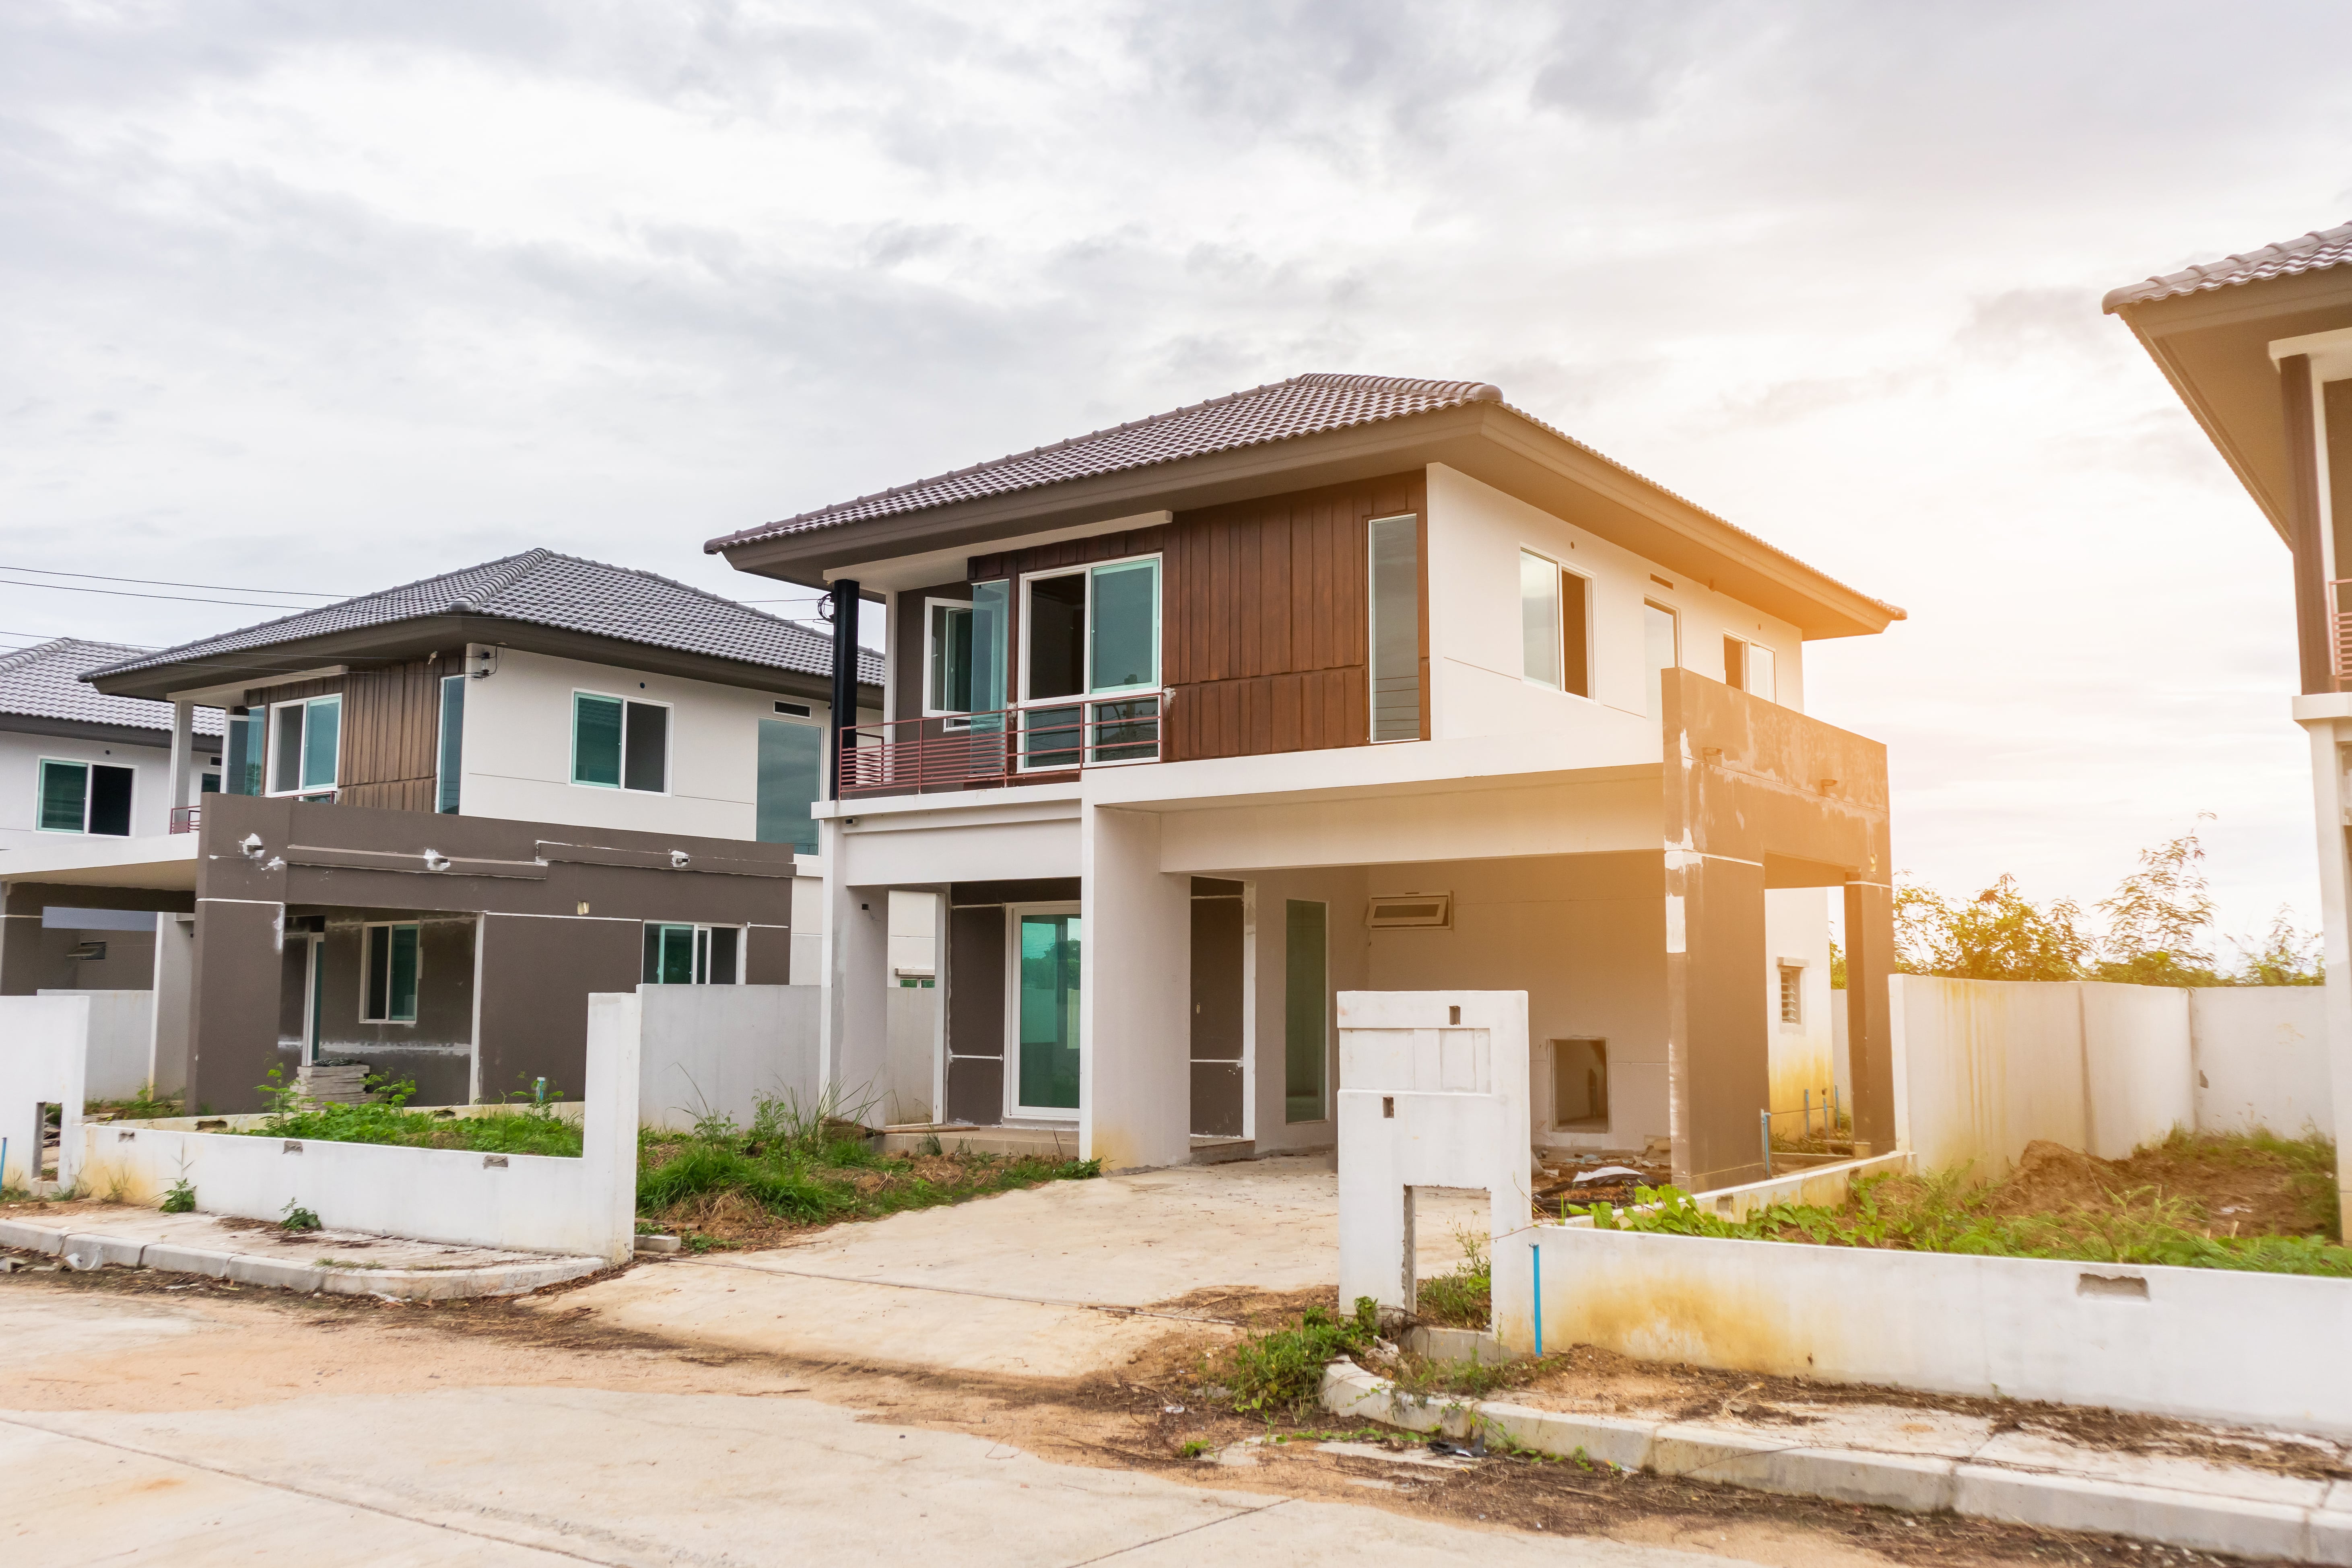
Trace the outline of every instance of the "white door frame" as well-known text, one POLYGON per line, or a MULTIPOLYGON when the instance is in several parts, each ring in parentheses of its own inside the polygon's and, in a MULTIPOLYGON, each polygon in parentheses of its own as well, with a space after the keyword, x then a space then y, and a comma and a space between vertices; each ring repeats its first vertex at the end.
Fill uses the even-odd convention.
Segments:
MULTIPOLYGON (((1020 1057, 1020 933, 1023 918, 1032 915, 1076 916, 1083 914, 1078 901, 1062 900, 1006 905, 1004 1059, 1003 1113, 1006 1121, 1065 1122, 1076 1126, 1079 1118, 1080 1107, 1030 1108, 1019 1104, 1020 1057)), ((1082 1054, 1086 1046, 1082 1033, 1077 1044, 1082 1054)), ((1083 942, 1087 939, 1082 923, 1079 940, 1083 942)))

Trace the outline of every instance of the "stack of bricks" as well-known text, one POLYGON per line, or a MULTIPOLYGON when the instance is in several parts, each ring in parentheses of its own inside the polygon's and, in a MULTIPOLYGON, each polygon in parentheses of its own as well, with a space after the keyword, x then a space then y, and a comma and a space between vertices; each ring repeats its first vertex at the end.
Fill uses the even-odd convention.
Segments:
POLYGON ((367 1100, 366 1079, 370 1070, 364 1063, 304 1065, 298 1069, 298 1087, 304 1100, 318 1103, 362 1104, 367 1100))

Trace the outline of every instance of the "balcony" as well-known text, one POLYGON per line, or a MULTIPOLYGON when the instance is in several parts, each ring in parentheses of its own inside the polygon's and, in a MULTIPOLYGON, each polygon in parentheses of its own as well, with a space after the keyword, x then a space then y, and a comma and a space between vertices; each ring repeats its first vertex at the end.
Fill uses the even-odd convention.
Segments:
POLYGON ((202 807, 198 805, 189 805, 171 808, 167 831, 172 834, 192 833, 197 831, 201 824, 202 807))
POLYGON ((1166 694, 1154 691, 1102 698, 1037 700, 1023 707, 962 716, 912 719, 855 727, 846 733, 839 795, 841 798, 992 786, 1068 776, 1087 769, 1158 762, 1162 756, 1161 723, 1166 694))

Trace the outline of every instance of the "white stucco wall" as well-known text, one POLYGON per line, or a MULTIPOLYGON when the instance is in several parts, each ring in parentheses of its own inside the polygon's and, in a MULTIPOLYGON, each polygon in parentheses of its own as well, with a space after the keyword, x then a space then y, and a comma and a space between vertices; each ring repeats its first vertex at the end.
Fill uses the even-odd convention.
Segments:
POLYGON ((641 1017, 639 1121, 645 1125, 687 1131, 706 1115, 726 1116, 740 1127, 751 1124, 762 1099, 786 1099, 804 1109, 814 1108, 819 1097, 820 988, 813 984, 763 985, 640 985, 641 1017))
POLYGON ((2334 1129, 2325 1025, 2326 990, 2320 986, 2201 988, 2189 993, 2197 1126, 2205 1130, 2243 1131, 2259 1126, 2289 1137, 2334 1129))
MULTIPOLYGON (((168 741, 162 737, 154 747, 0 731, 0 850, 49 848, 77 840, 79 836, 37 830, 38 761, 51 758, 132 768, 131 837, 162 835, 168 830, 170 803, 168 741)), ((200 738, 194 773, 216 772, 217 739, 200 738)), ((5 871, 5 854, 0 852, 0 875, 5 871)), ((192 781, 192 802, 197 785, 192 781)))
MULTIPOLYGON (((506 648, 498 651, 496 672, 467 686, 461 805, 464 814, 622 829, 750 839, 754 836, 759 722, 778 718, 772 693, 506 648), (669 788, 665 795, 571 784, 572 695, 577 690, 670 705, 669 788)), ((809 723, 824 724, 831 710, 823 700, 793 698, 812 709, 809 723)))
POLYGON ((87 995, 59 996, 0 996, 0 1138, 7 1141, 4 1158, 0 1158, 0 1184, 23 1187, 39 1176, 43 1138, 39 1105, 57 1104, 62 1109, 58 1178, 62 1188, 75 1186, 83 1148, 80 1133, 89 1011, 87 995))
POLYGON ((89 1012, 83 1094, 91 1100, 129 1100, 151 1081, 156 1017, 156 993, 151 990, 83 990, 42 988, 39 996, 80 996, 89 999, 89 1012))
POLYGON ((1648 712, 1643 606, 1652 600, 1678 613, 1681 665, 1710 679, 1724 679, 1723 637, 1730 634, 1771 649, 1777 663, 1775 701, 1802 709, 1801 641, 1796 628, 1442 464, 1428 468, 1430 630, 1433 690, 1433 736, 1443 738, 1568 727, 1590 736, 1599 752, 1632 748, 1655 759, 1657 722, 1648 712), (1534 551, 1591 578, 1592 700, 1531 685, 1524 679, 1519 600, 1520 551, 1534 551))
MULTIPOLYGON (((1829 900, 1843 894, 1828 889, 1789 889, 1766 891, 1767 956, 1762 981, 1765 1012, 1770 1029, 1770 1108, 1775 1110, 1802 1110, 1809 1092, 1814 1106, 1822 1105, 1825 1091, 1839 1081, 1833 1049, 1828 921, 1829 900), (1785 963, 1801 965, 1801 1020, 1794 1025, 1780 1021, 1780 969, 1785 963)), ((1782 1132, 1795 1132, 1802 1121, 1791 1117, 1775 1124, 1782 1132)))
POLYGON ((1333 911, 1335 931, 1344 923, 1367 942, 1367 989, 1412 993, 1452 989, 1527 992, 1533 1136, 1537 1145, 1565 1149, 1642 1149, 1646 1139, 1668 1134, 1664 880, 1659 858, 1653 853, 1433 863, 1373 868, 1365 893, 1450 892, 1455 900, 1453 928, 1364 931, 1364 904, 1333 911), (1564 1131, 1553 1125, 1552 1040, 1594 1037, 1608 1042, 1610 1124, 1606 1131, 1564 1131))

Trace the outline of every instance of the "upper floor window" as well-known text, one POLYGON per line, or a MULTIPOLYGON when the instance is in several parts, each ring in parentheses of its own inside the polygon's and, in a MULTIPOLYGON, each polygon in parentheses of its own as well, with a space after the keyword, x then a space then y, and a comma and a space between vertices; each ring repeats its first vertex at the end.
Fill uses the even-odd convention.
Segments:
POLYGON ((817 828, 810 809, 820 797, 824 752, 824 732, 818 725, 779 719, 759 721, 754 835, 759 842, 792 844, 798 854, 817 854, 817 828))
POLYGON ((1371 520, 1368 524, 1368 636, 1371 695, 1371 739, 1374 742, 1416 740, 1421 736, 1421 645, 1418 516, 1408 515, 1371 520))
POLYGON ((1654 718, 1662 716, 1663 672, 1678 665, 1678 625, 1675 611, 1653 602, 1643 601, 1644 660, 1647 678, 1647 712, 1654 718))
POLYGON ((1532 683, 1589 698, 1589 581, 1545 557, 1523 550, 1520 558, 1520 589, 1524 679, 1532 683))
POLYGON ((1768 701, 1776 701, 1776 662, 1773 650, 1727 635, 1725 638, 1726 684, 1768 701))
POLYGON ((667 744, 670 709, 665 704, 626 700, 595 693, 574 691, 573 705, 572 783, 660 794, 667 791, 667 744))
POLYGON ((1024 672, 1024 696, 1031 700, 1157 689, 1160 683, 1160 605, 1159 558, 1147 557, 1024 578, 1026 647, 1024 672))
POLYGON ((925 714, 966 714, 974 710, 972 700, 973 606, 968 602, 926 600, 928 651, 924 703, 925 714))
POLYGON ((126 837, 131 833, 133 769, 70 760, 41 759, 38 765, 39 776, 36 827, 42 831, 126 837))
POLYGON ((436 756, 436 812, 454 815, 460 810, 463 752, 463 733, 466 691, 469 678, 462 675, 442 678, 439 689, 439 728, 436 756))
POLYGON ((263 794, 263 769, 266 748, 265 719, 260 713, 239 709, 227 715, 225 755, 226 769, 221 786, 227 794, 253 796, 263 794))
POLYGON ((268 794, 299 795, 304 798, 331 799, 338 779, 341 698, 339 694, 277 703, 270 707, 268 794))
POLYGON ((740 927, 663 923, 647 923, 644 928, 643 982, 648 984, 740 984, 742 948, 740 927))

